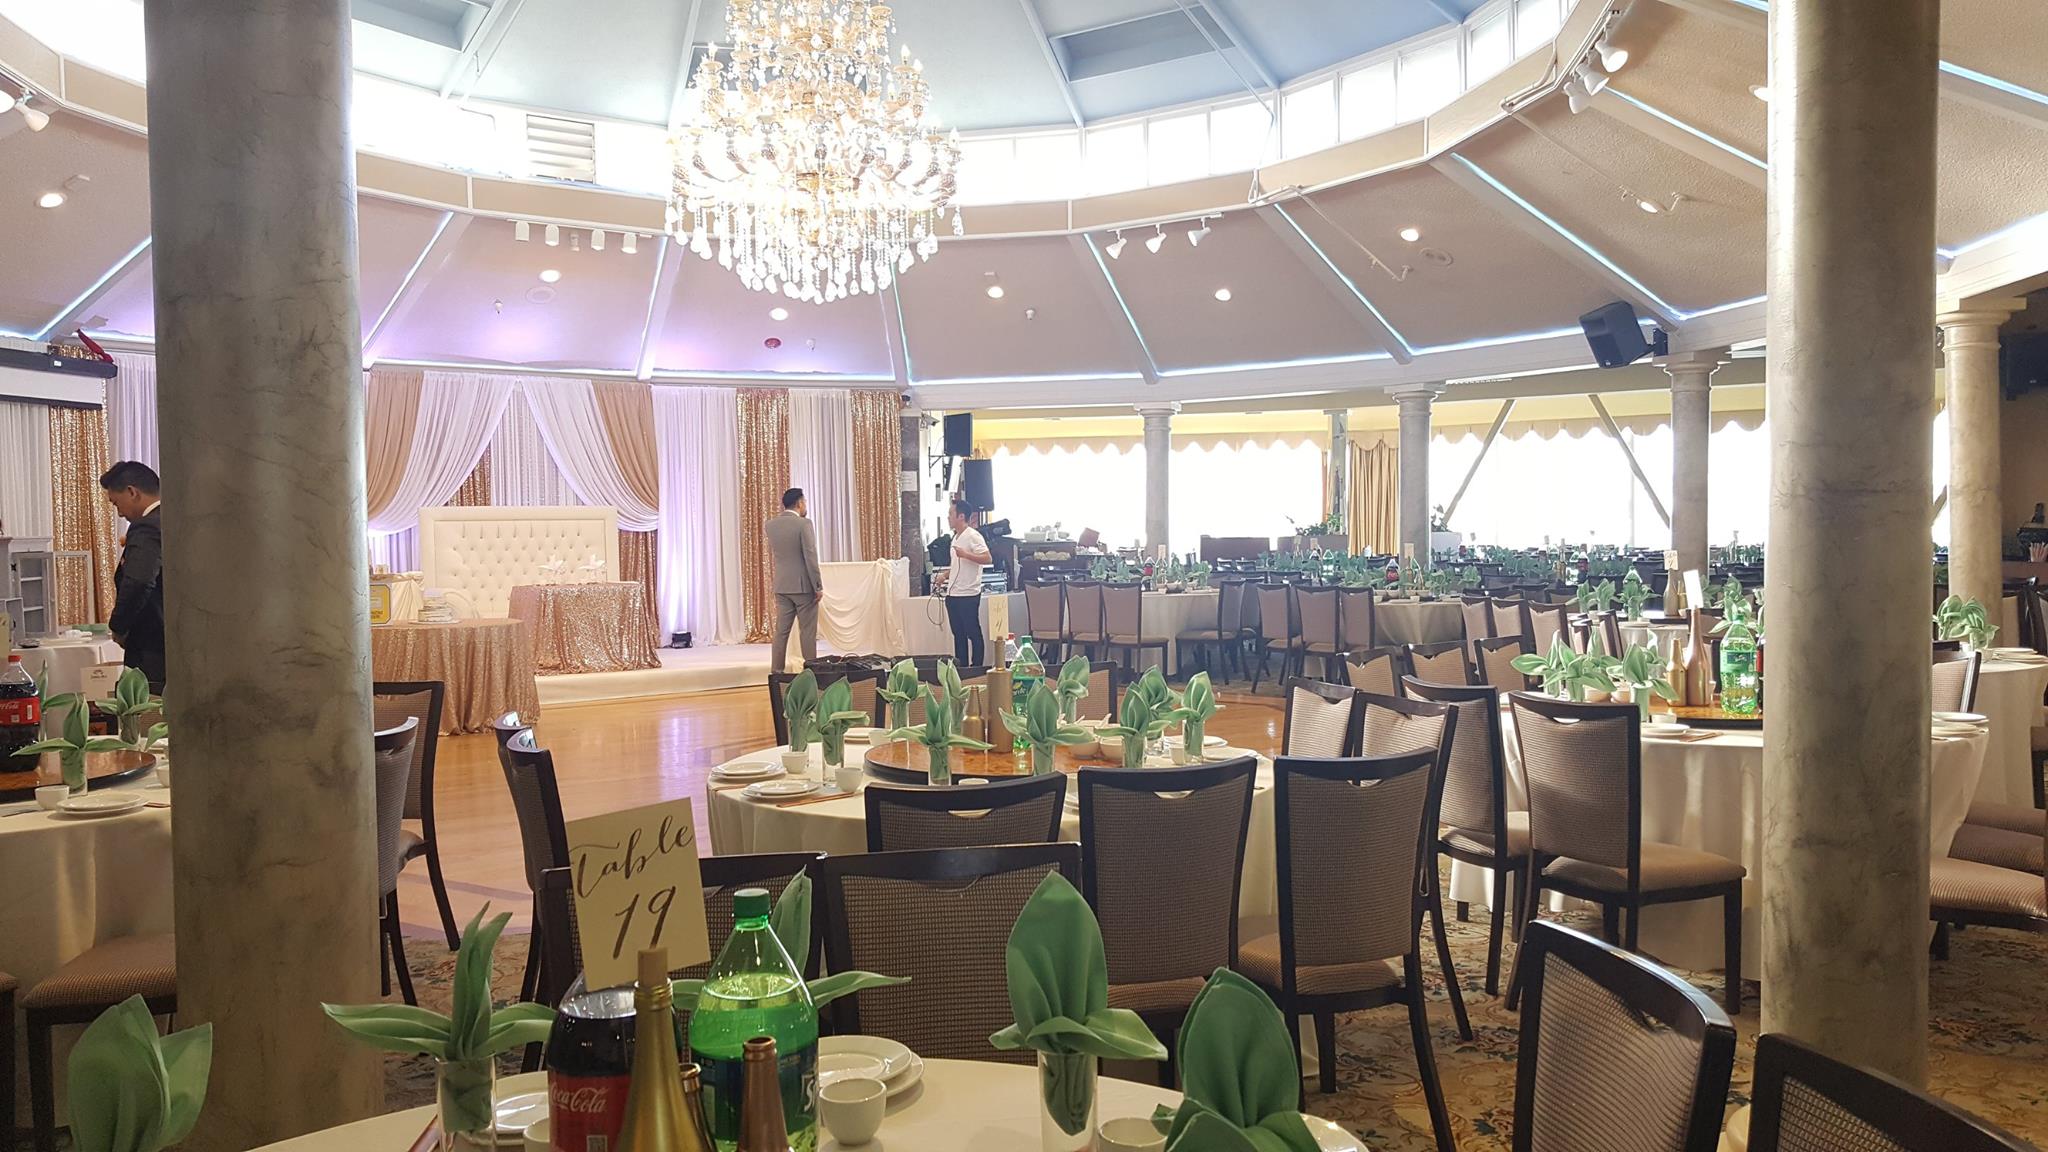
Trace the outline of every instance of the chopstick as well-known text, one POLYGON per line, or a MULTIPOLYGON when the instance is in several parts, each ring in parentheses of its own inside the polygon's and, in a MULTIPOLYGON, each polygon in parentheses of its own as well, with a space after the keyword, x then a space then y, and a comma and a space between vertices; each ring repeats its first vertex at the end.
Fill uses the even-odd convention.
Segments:
POLYGON ((430 1120, 419 1136, 409 1148, 407 1152, 433 1152, 439 1143, 439 1119, 436 1117, 430 1120))

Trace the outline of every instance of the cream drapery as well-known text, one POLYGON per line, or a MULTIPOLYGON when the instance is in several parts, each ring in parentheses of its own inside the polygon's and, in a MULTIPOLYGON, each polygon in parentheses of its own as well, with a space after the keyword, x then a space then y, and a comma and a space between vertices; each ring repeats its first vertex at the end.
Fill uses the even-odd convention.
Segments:
POLYGON ((648 500, 627 481, 613 450, 610 432, 603 423, 591 382, 583 379, 550 379, 527 382, 523 390, 541 435, 570 488, 584 504, 617 508, 619 526, 630 531, 651 531, 657 527, 659 516, 655 501, 648 500))
POLYGON ((159 440, 157 422, 157 392, 154 354, 112 353, 117 370, 116 376, 107 382, 105 407, 107 412, 108 434, 112 459, 138 461, 159 469, 159 440))
POLYGON ((0 535, 41 539, 52 535, 53 456, 51 449, 51 424, 46 404, 0 400, 0 535))
POLYGON ((1393 555, 1398 550, 1398 513, 1399 481, 1398 452, 1394 445, 1379 441, 1364 446, 1354 439, 1349 443, 1350 473, 1345 523, 1354 551, 1393 555))
POLYGON ((788 448, 790 485, 806 490, 807 513, 816 531, 820 561, 831 564, 857 559, 857 527, 854 514, 851 415, 849 393, 843 389, 791 389, 788 402, 789 421, 788 448))
POLYGON ((529 381, 510 396, 501 423, 485 458, 492 462, 490 504, 503 507, 553 507, 581 504, 543 438, 527 397, 533 382, 529 381))
POLYGON ((366 385, 366 507, 372 520, 388 510, 407 466, 420 404, 421 374, 418 370, 375 369, 369 375, 366 385))
POLYGON ((662 589, 662 618, 664 632, 691 631, 697 645, 741 643, 746 627, 739 546, 740 470, 736 390, 707 387, 664 387, 654 390, 655 438, 658 447, 661 569, 669 575, 662 589))

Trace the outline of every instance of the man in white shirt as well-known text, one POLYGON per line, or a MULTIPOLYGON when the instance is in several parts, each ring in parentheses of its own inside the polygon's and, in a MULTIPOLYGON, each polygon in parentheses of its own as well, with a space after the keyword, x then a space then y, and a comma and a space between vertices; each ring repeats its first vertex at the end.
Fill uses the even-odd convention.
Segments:
POLYGON ((949 624, 954 640, 955 663, 963 667, 978 667, 983 665, 985 642, 980 615, 983 568, 993 560, 983 537, 969 522, 970 508, 964 501, 954 500, 949 511, 949 525, 953 533, 951 565, 945 583, 945 595, 949 624))

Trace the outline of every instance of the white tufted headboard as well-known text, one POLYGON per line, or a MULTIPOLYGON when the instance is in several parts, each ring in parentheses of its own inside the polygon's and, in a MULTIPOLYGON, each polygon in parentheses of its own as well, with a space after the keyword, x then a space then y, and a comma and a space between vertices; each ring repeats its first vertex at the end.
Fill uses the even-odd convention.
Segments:
POLYGON ((420 510, 419 543, 424 589, 456 594, 468 601, 477 617, 505 617, 509 611, 509 591, 517 585, 547 582, 540 567, 556 558, 566 562, 568 580, 582 579, 577 570, 594 554, 606 562, 605 580, 619 580, 617 509, 611 507, 575 506, 567 507, 450 507, 420 510))

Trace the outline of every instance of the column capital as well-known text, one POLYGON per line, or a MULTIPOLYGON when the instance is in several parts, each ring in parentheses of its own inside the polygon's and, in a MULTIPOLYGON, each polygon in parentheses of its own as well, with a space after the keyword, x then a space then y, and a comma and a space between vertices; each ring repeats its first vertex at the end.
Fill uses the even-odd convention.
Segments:
POLYGON ((1149 422, 1155 419, 1167 419, 1181 411, 1181 404, 1176 401, 1166 401, 1164 402, 1147 402, 1134 405, 1134 409, 1149 422))
POLYGON ((1427 411, 1433 403, 1446 389, 1445 384, 1436 382, 1391 386, 1386 393, 1398 403, 1403 412, 1427 411))
POLYGON ((1673 392, 1703 391, 1709 388, 1712 375, 1729 362, 1728 348, 1723 347, 1682 352, 1658 359, 1654 362, 1668 373, 1673 392))
POLYGON ((2027 302, 2021 298, 1975 298, 1952 310, 1937 313, 1937 324, 1941 332, 1944 349, 1987 343, 1996 348, 1998 341, 1998 329, 2012 315, 2025 309, 2027 302))

